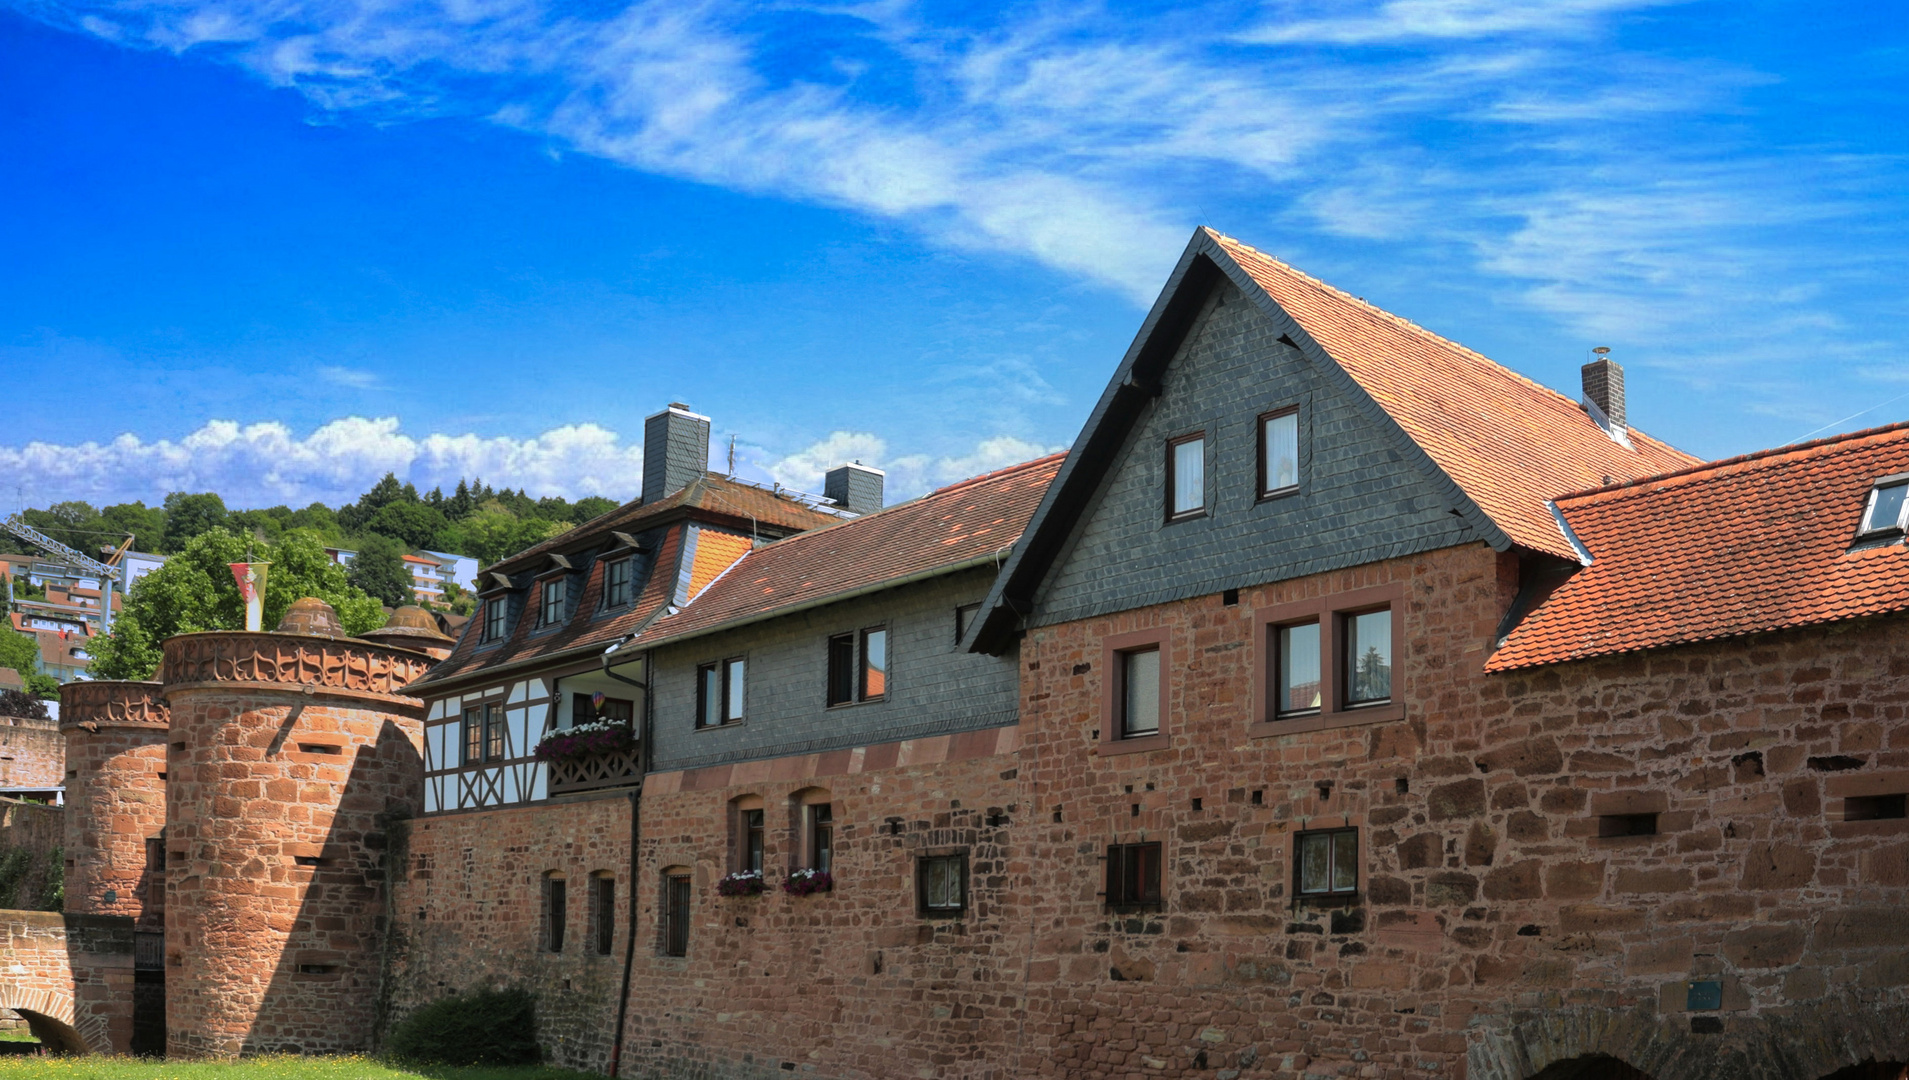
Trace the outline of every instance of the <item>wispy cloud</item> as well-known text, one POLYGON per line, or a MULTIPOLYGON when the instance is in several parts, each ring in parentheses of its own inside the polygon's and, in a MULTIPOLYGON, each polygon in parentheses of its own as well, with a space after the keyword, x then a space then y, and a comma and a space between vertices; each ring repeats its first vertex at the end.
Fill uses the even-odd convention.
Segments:
POLYGON ((382 379, 375 372, 339 366, 325 365, 316 369, 320 378, 335 385, 353 389, 372 389, 382 385, 382 379))
MULTIPOLYGON (((899 221, 941 244, 1014 253, 1148 301, 1195 222, 1216 224, 1276 253, 1300 254, 1349 237, 1379 246, 1364 268, 1417 267, 1421 278, 1462 279, 1480 298, 1550 320, 1561 334, 1612 336, 1690 372, 1747 363, 1779 335, 1809 328, 1816 356, 1871 357, 1877 344, 1825 303, 1835 284, 1900 279, 1902 225, 1861 219, 1879 192, 1903 190, 1902 161, 1766 138, 1754 131, 1752 94, 1773 77, 1684 48, 1647 51, 1625 29, 1679 13, 1665 0, 1388 0, 1376 3, 1199 4, 1135 14, 1096 4, 994 14, 884 2, 766 8, 725 0, 651 0, 598 6, 544 5, 531 0, 469 0, 443 5, 397 0, 14 0, 41 19, 121 43, 215 57, 303 94, 317 110, 387 120, 451 114, 480 117, 640 170, 899 221), (1891 243, 1836 243, 1854 227, 1889 237, 1891 243)), ((1775 408, 1797 379, 1773 378, 1767 396, 1775 408)), ((324 377, 349 386, 362 373, 326 368, 324 377)))
POLYGON ((766 471, 776 482, 800 490, 821 491, 825 471, 853 461, 885 471, 885 496, 889 502, 915 497, 941 486, 1057 451, 1065 447, 1041 445, 1007 435, 984 439, 966 453, 940 456, 918 453, 890 456, 888 440, 869 432, 834 431, 826 438, 766 465, 766 471))

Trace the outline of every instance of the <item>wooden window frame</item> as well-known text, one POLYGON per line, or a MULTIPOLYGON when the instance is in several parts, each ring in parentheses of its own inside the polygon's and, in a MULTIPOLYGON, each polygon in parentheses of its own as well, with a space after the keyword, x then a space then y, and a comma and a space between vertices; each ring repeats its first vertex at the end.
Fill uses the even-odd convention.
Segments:
POLYGON ((634 581, 635 557, 632 555, 606 560, 603 581, 603 595, 602 610, 608 611, 627 606, 634 601, 634 581), (614 591, 618 586, 613 583, 613 576, 620 569, 624 575, 621 587, 625 595, 620 599, 615 598, 614 591))
POLYGON ((825 680, 825 708, 834 709, 885 701, 890 697, 893 663, 893 636, 888 623, 878 623, 852 630, 828 635, 825 644, 824 670, 825 680), (883 680, 884 690, 880 695, 868 695, 867 690, 867 638, 874 633, 884 634, 883 680), (848 695, 838 698, 836 660, 839 655, 837 645, 846 641, 848 695))
POLYGON ((1262 413, 1256 418, 1256 500, 1261 501, 1287 497, 1299 493, 1304 482, 1304 455, 1302 449, 1304 424, 1299 404, 1295 403, 1262 413), (1289 415, 1295 417, 1296 437, 1295 444, 1295 481, 1292 485, 1276 488, 1268 488, 1267 454, 1268 448, 1267 430, 1270 422, 1289 415))
POLYGON ((485 753, 484 761, 489 762, 509 759, 508 732, 508 720, 503 704, 499 703, 487 703, 483 706, 486 712, 484 730, 485 753))
MULTIPOLYGON (((1292 849, 1292 887, 1295 904, 1325 904, 1337 906, 1356 901, 1364 892, 1365 877, 1364 862, 1366 851, 1365 842, 1359 826, 1347 825, 1320 829, 1304 829, 1294 833, 1292 849), (1307 837, 1318 836, 1331 837, 1349 833, 1354 837, 1354 878, 1352 888, 1344 890, 1333 889, 1309 891, 1301 889, 1302 873, 1302 845, 1307 837)), ((1329 861, 1334 846, 1328 838, 1329 861)), ((1327 874, 1329 882, 1332 875, 1330 861, 1327 874)))
POLYGON ((538 629, 544 629, 559 626, 564 622, 565 610, 568 606, 567 589, 568 583, 561 577, 540 579, 537 584, 538 594, 538 629), (554 605, 557 609, 554 618, 551 614, 553 590, 555 598, 554 605))
POLYGON ((544 874, 543 905, 543 951, 554 954, 561 954, 564 950, 567 922, 568 895, 566 877, 559 873, 552 872, 544 874))
POLYGON ((747 655, 729 657, 698 664, 695 670, 696 691, 695 730, 713 730, 743 724, 747 715, 747 655), (731 718, 731 673, 735 665, 742 665, 744 682, 741 709, 735 717, 731 718), (711 722, 709 686, 705 676, 708 672, 714 674, 717 687, 715 719, 711 722))
POLYGON ((1162 840, 1130 843, 1110 843, 1106 849, 1103 900, 1106 907, 1113 910, 1149 910, 1163 908, 1165 895, 1165 854, 1162 840), (1126 862, 1148 849, 1152 849, 1153 889, 1155 894, 1150 897, 1145 895, 1146 881, 1141 881, 1141 894, 1138 898, 1125 895, 1126 862))
POLYGON ((483 599, 484 606, 483 621, 480 626, 480 644, 490 644, 500 642, 508 636, 509 623, 508 604, 508 594, 491 596, 483 599))
POLYGON ((1197 519, 1207 516, 1209 511, 1208 493, 1209 492, 1205 428, 1166 439, 1165 449, 1164 522, 1169 524, 1197 519), (1201 442, 1201 480, 1200 503, 1196 508, 1178 512, 1174 510, 1176 491, 1174 461, 1177 447, 1196 440, 1201 442))
POLYGON ((891 657, 891 637, 886 623, 863 628, 857 632, 858 661, 856 665, 857 702, 873 702, 885 700, 888 696, 887 692, 891 657), (868 690, 870 668, 868 643, 871 635, 881 634, 882 646, 882 692, 871 694, 868 690))
POLYGON ((487 735, 485 705, 479 704, 462 708, 460 734, 461 748, 459 760, 460 767, 468 767, 483 764, 487 735))
POLYGON ((1401 582, 1321 596, 1297 602, 1263 606, 1255 611, 1253 718, 1247 734, 1252 737, 1283 736, 1317 730, 1400 721, 1406 717, 1406 588, 1401 582), (1393 697, 1387 702, 1347 707, 1344 703, 1343 660, 1345 616, 1383 609, 1391 612, 1393 697), (1317 620, 1321 627, 1321 705, 1319 711, 1280 719, 1271 710, 1276 700, 1277 627, 1317 620))
POLYGON ((805 868, 832 873, 835 842, 835 823, 832 802, 820 801, 804 804, 802 808, 804 831, 804 862, 805 868), (826 850, 828 854, 825 860, 822 852, 826 850), (825 831, 827 843, 823 843, 825 831))
POLYGON ((1103 756, 1145 752, 1169 748, 1171 744, 1172 729, 1169 705, 1173 680, 1171 632, 1166 626, 1107 636, 1102 643, 1102 725, 1096 752, 1103 756), (1123 736, 1124 676, 1124 654, 1156 647, 1160 654, 1159 701, 1159 728, 1156 734, 1128 738, 1123 736))
POLYGON ((732 872, 743 873, 753 871, 766 873, 767 861, 767 825, 766 808, 759 797, 746 797, 737 801, 734 811, 735 840, 732 859, 732 872))
POLYGON ((969 907, 970 874, 968 849, 963 848, 956 850, 939 850, 925 851, 917 854, 915 879, 917 915, 922 918, 949 918, 958 919, 964 917, 969 907), (951 861, 959 868, 959 894, 954 905, 929 905, 928 885, 929 863, 951 861))
POLYGON ((664 958, 687 958, 694 903, 693 882, 690 872, 685 869, 679 872, 665 872, 661 877, 661 896, 659 906, 659 952, 664 958), (677 901, 680 896, 682 902, 679 908, 677 901))

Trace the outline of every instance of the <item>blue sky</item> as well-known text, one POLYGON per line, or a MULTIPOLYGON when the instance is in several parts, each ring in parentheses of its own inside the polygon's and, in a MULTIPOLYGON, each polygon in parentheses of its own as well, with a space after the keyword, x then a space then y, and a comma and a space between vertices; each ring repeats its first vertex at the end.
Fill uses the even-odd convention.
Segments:
POLYGON ((222 490, 238 506, 348 498, 390 468, 427 486, 467 475, 559 495, 635 493, 642 416, 675 399, 708 413, 749 474, 807 487, 845 456, 883 465, 900 496, 1069 443, 1194 226, 1209 224, 1571 394, 1591 346, 1610 345, 1629 370, 1632 422, 1693 452, 1714 457, 1907 417, 1909 22, 1883 5, 1456 0, 1318 4, 1100 5, 593 3, 247 0, 0 3, 0 372, 15 393, 0 440, 5 501, 156 499, 173 488, 222 490))

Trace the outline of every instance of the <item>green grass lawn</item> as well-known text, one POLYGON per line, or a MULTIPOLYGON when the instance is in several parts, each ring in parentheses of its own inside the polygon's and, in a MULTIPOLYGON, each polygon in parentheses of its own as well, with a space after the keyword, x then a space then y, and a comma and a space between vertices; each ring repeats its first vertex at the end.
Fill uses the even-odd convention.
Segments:
POLYGON ((448 1067, 395 1067, 366 1057, 260 1057, 238 1062, 173 1062, 125 1057, 76 1056, 72 1057, 0 1057, 0 1080, 418 1080, 596 1080, 595 1075, 543 1066, 454 1068, 448 1067))

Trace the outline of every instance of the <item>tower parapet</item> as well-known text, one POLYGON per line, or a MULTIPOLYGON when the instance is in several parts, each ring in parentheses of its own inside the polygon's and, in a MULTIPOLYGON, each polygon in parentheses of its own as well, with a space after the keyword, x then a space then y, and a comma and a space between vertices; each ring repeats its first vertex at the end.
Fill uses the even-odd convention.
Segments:
POLYGON ((421 703, 401 691, 433 664, 429 657, 323 633, 337 619, 301 600, 285 624, 321 633, 217 632, 183 635, 167 640, 160 675, 171 710, 167 792, 167 1016, 169 1057, 222 1057, 272 1051, 337 1052, 369 1050, 385 925, 385 855, 389 823, 415 814, 421 785, 421 703))

